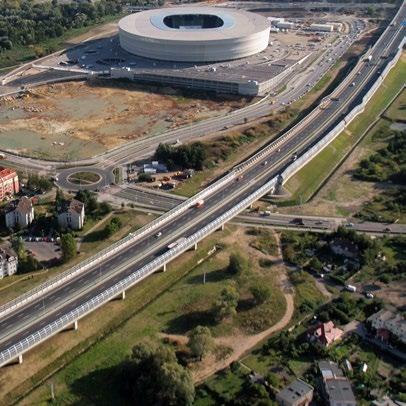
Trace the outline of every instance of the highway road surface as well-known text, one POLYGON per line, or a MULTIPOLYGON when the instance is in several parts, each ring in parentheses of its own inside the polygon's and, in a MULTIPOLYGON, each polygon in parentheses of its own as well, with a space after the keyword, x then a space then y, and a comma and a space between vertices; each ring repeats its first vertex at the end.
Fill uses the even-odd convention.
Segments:
POLYGON ((182 237, 188 237, 233 208, 283 171, 292 161, 292 154, 300 155, 316 142, 321 139, 350 111, 361 102, 364 95, 371 87, 388 61, 395 53, 404 36, 405 28, 398 23, 405 18, 405 6, 403 5, 395 25, 390 27, 379 40, 373 52, 373 63, 360 64, 355 86, 343 86, 336 100, 325 110, 319 110, 312 120, 307 120, 290 135, 278 149, 274 149, 256 163, 246 168, 245 172, 229 182, 206 198, 203 208, 192 207, 168 222, 159 230, 160 234, 151 233, 95 267, 91 268, 60 286, 1 318, 0 323, 0 353, 4 351, 41 328, 113 285, 167 251, 167 246, 182 237), (379 58, 385 53, 390 55, 388 59, 379 58))
MULTIPOLYGON (((284 214, 260 212, 248 210, 236 217, 231 223, 247 226, 259 226, 283 229, 293 229, 301 231, 309 231, 331 232, 336 230, 338 226, 344 226, 359 232, 374 234, 385 234, 389 235, 402 234, 406 234, 406 224, 390 223, 383 223, 363 221, 341 217, 318 216, 295 214, 284 214)), ((157 213, 162 213, 175 207, 186 198, 183 197, 135 186, 130 186, 125 188, 120 188, 111 195, 127 202, 133 202, 136 207, 157 213)))

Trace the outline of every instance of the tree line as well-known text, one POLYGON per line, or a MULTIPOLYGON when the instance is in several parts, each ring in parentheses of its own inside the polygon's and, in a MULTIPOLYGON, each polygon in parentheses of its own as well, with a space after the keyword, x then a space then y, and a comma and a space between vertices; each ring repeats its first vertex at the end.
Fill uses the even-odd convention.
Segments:
POLYGON ((355 170, 354 175, 355 178, 366 181, 379 182, 391 181, 395 183, 405 185, 406 183, 406 132, 390 131, 388 135, 389 139, 386 146, 367 158, 360 161, 359 167, 355 170))
POLYGON ((59 4, 57 0, 41 3, 30 0, 3 0, 0 4, 0 51, 10 49, 17 45, 24 46, 37 44, 50 38, 61 37, 68 29, 84 27, 97 22, 104 17, 110 15, 114 15, 122 12, 122 2, 115 0, 99 0, 93 3, 89 2, 74 2, 59 4))

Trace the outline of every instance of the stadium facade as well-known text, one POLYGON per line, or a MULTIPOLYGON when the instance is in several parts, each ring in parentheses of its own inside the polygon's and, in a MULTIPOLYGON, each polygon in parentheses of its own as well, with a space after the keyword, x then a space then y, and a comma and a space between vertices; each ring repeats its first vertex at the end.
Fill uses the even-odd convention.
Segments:
POLYGON ((258 53, 266 49, 269 41, 270 25, 266 18, 260 15, 246 11, 212 7, 179 7, 175 8, 164 8, 145 11, 129 15, 119 21, 119 34, 120 44, 122 48, 132 54, 152 59, 181 62, 216 62, 244 58, 258 53))

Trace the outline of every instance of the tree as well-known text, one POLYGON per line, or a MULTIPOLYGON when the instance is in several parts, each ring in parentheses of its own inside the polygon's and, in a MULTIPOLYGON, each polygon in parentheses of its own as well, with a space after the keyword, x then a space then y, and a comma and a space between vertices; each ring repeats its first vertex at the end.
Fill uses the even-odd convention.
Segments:
POLYGON ((26 252, 22 238, 18 237, 14 238, 13 238, 11 242, 12 243, 12 247, 16 253, 19 260, 23 259, 26 255, 26 252))
POLYGON ((108 224, 104 227, 103 232, 104 239, 105 238, 109 237, 114 234, 120 229, 122 225, 121 220, 117 217, 113 217, 108 224))
POLYGON ((309 267, 315 271, 318 272, 322 271, 323 265, 320 260, 316 257, 312 257, 312 258, 309 263, 309 267))
POLYGON ((73 258, 77 255, 77 247, 76 242, 72 234, 68 233, 62 235, 60 240, 62 253, 62 258, 63 262, 67 262, 73 258))
POLYGON ((91 214, 93 214, 98 210, 99 206, 94 193, 92 193, 86 190, 82 190, 78 191, 75 197, 75 198, 83 203, 84 203, 86 213, 91 214))
POLYGON ((238 254, 231 254, 229 258, 229 264, 227 268, 227 272, 233 275, 241 275, 241 274, 246 268, 246 262, 244 258, 243 258, 238 254))
POLYGON ((214 341, 211 334, 211 330, 207 327, 201 326, 196 326, 191 332, 189 336, 188 346, 194 356, 199 357, 200 360, 202 360, 204 356, 212 350, 214 343, 214 341))
POLYGON ((214 316, 216 321, 220 321, 224 319, 232 316, 236 314, 236 308, 238 304, 239 295, 235 287, 231 285, 224 288, 221 292, 219 299, 215 302, 214 307, 214 316))
POLYGON ((287 245, 283 247, 283 254, 284 260, 290 263, 295 263, 296 257, 296 256, 294 248, 292 244, 287 244, 287 245))
POLYGON ((190 373, 178 363, 173 349, 162 345, 155 345, 141 343, 136 345, 133 349, 131 358, 124 371, 123 377, 126 383, 134 403, 141 406, 162 406, 166 405, 170 406, 183 405, 188 406, 193 404, 195 392, 193 382, 190 373))
POLYGON ((64 194, 62 190, 58 188, 56 192, 55 201, 56 206, 57 208, 61 206, 64 200, 64 194))
POLYGON ((259 305, 264 303, 270 299, 271 295, 271 291, 269 287, 264 285, 263 285, 258 284, 251 287, 250 290, 256 304, 259 305))
POLYGON ((112 209, 111 205, 107 202, 101 202, 99 205, 99 214, 104 216, 105 215, 106 215, 112 211, 112 209))

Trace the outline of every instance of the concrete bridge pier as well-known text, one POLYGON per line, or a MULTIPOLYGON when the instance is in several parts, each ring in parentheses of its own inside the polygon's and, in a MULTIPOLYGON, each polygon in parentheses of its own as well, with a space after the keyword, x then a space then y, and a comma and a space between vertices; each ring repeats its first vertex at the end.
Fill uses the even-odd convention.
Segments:
POLYGON ((166 262, 163 266, 163 272, 166 272, 167 269, 166 262))
POLYGON ((197 241, 194 245, 194 250, 196 251, 198 246, 197 241))
POLYGON ((24 355, 20 354, 18 356, 18 364, 22 364, 23 362, 23 356, 24 355))
POLYGON ((219 231, 224 231, 225 225, 223 224, 216 230, 219 231))

